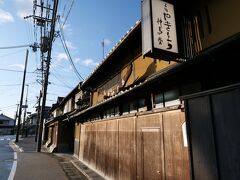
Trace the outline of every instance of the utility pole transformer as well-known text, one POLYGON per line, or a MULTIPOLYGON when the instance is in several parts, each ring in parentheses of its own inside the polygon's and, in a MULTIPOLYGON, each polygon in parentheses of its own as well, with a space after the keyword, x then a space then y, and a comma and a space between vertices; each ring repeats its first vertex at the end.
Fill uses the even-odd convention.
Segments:
POLYGON ((46 68, 46 72, 44 78, 43 90, 42 103, 40 114, 40 123, 38 133, 37 150, 37 152, 41 152, 42 138, 43 124, 45 112, 45 108, 46 100, 47 91, 48 81, 49 73, 51 58, 52 45, 55 33, 55 25, 57 12, 58 4, 58 0, 54 0, 53 11, 52 19, 51 20, 51 26, 49 40, 48 42, 49 48, 47 48, 47 53, 46 68))

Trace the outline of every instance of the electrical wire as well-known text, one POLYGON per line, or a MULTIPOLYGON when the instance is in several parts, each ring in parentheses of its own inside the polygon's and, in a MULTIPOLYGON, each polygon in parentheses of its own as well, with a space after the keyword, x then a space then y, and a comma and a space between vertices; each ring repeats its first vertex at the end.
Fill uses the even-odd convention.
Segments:
POLYGON ((64 87, 69 89, 73 89, 70 87, 68 87, 64 85, 57 84, 53 82, 51 82, 51 86, 52 85, 60 87, 64 87))
POLYGON ((29 45, 24 45, 14 46, 0 47, 0 49, 9 49, 18 48, 22 48, 32 46, 32 44, 27 44, 29 45))
POLYGON ((64 26, 67 20, 73 6, 74 2, 74 0, 72 0, 72 2, 70 6, 70 8, 68 12, 64 21, 63 20, 62 28, 64 26))
MULTIPOLYGON (((25 71, 18 70, 8 69, 0 68, 0 71, 4 71, 15 72, 23 73, 25 71)), ((35 72, 25 72, 28 73, 37 73, 35 72)))
POLYGON ((21 49, 19 50, 18 50, 14 52, 5 54, 0 56, 0 57, 4 57, 16 54, 24 51, 21 49))
MULTIPOLYGON (((49 73, 52 74, 53 72, 55 76, 57 76, 59 82, 62 82, 62 84, 69 84, 67 83, 64 81, 63 81, 66 76, 66 75, 63 77, 61 72, 60 74, 58 70, 56 70, 55 66, 51 66, 51 70, 53 70, 49 73)), ((61 69, 66 70, 66 66, 64 69, 63 66, 56 64, 52 62, 53 65, 56 65, 60 67, 61 69)), ((67 86, 71 87, 73 86, 69 85, 67 86)))
MULTIPOLYGON (((14 108, 18 105, 16 103, 15 105, 11 105, 3 107, 0 107, 0 110, 6 110, 14 108)), ((28 104, 32 104, 36 101, 35 100, 32 100, 28 101, 28 104)))
POLYGON ((66 54, 67 54, 68 58, 68 60, 69 60, 72 67, 75 73, 79 79, 80 80, 84 80, 84 79, 79 73, 76 68, 74 63, 71 57, 69 50, 68 50, 66 42, 64 36, 61 24, 60 22, 60 18, 58 18, 58 20, 60 31, 59 37, 60 37, 61 42, 66 54))
POLYGON ((60 82, 66 86, 67 87, 72 89, 74 87, 71 87, 65 83, 65 82, 60 79, 52 72, 51 74, 60 82))
MULTIPOLYGON (((0 84, 0 86, 19 86, 23 84, 21 84, 0 84)), ((29 83, 25 83, 28 84, 35 84, 37 82, 31 82, 29 83)))

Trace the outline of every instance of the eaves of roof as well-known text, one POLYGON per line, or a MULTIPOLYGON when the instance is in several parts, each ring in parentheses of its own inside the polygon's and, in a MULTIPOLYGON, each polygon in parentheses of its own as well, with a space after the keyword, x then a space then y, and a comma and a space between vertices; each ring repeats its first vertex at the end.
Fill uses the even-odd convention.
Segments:
POLYGON ((112 49, 109 53, 95 69, 86 79, 83 83, 82 86, 84 88, 86 88, 86 84, 90 81, 93 76, 95 76, 100 69, 105 64, 109 61, 111 57, 119 48, 131 34, 132 32, 141 26, 141 21, 137 21, 134 26, 131 27, 129 31, 126 32, 126 33, 117 43, 112 49))
POLYGON ((135 91, 156 81, 162 80, 167 78, 171 75, 175 74, 175 73, 183 71, 190 67, 195 66, 199 63, 205 62, 209 60, 209 55, 214 56, 218 56, 220 52, 221 52, 225 49, 231 49, 231 46, 238 46, 240 43, 240 33, 238 33, 206 49, 194 57, 184 62, 174 64, 166 68, 159 72, 157 72, 148 77, 145 81, 136 85, 135 86, 124 91, 121 91, 117 94, 116 95, 109 98, 100 103, 90 107, 86 109, 71 116, 70 119, 73 119, 86 113, 100 106, 102 106, 110 102, 135 91))
POLYGON ((67 118, 68 119, 72 114, 76 112, 76 110, 75 110, 68 112, 62 115, 56 117, 52 119, 51 119, 44 124, 48 125, 57 121, 63 121, 67 118))

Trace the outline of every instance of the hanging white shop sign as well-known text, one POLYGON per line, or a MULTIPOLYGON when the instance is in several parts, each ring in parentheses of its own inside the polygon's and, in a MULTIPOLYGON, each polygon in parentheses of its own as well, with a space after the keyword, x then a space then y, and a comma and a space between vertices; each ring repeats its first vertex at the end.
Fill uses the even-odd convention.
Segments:
POLYGON ((142 5, 142 50, 143 56, 150 56, 156 54, 164 54, 168 53, 173 54, 177 54, 178 52, 178 48, 176 28, 174 9, 174 7, 172 4, 159 0, 143 0, 142 5))

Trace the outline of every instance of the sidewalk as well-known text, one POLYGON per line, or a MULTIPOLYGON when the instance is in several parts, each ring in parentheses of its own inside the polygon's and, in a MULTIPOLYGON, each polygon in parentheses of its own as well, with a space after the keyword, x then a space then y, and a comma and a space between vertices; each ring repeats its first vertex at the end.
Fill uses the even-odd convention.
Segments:
POLYGON ((35 141, 35 136, 31 136, 23 139, 20 139, 18 143, 12 142, 12 146, 15 152, 17 152, 17 166, 14 178, 14 180, 60 180, 77 179, 88 180, 77 168, 75 168, 71 161, 76 159, 72 155, 64 154, 65 155, 55 153, 57 154, 55 155, 47 152, 43 146, 41 152, 36 152, 37 143, 35 141))

